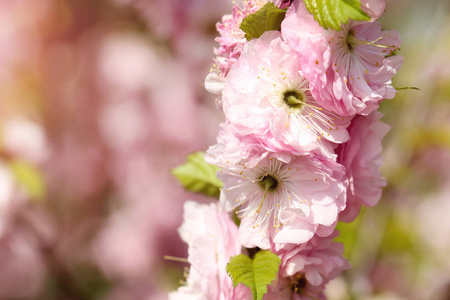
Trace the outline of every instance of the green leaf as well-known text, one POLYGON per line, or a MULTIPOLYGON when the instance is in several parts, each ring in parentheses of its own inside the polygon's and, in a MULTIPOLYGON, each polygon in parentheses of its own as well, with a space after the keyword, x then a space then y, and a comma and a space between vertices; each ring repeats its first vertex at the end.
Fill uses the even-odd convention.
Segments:
POLYGON ((44 179, 41 173, 37 168, 30 164, 20 160, 13 160, 8 163, 8 165, 11 171, 14 174, 15 178, 20 186, 23 187, 32 200, 41 201, 45 197, 46 191, 45 186, 44 179))
POLYGON ((280 9, 271 2, 269 2, 260 9, 254 13, 249 15, 241 21, 240 29, 245 32, 245 36, 248 41, 254 38, 259 38, 264 32, 272 30, 281 30, 281 23, 285 17, 286 9, 280 9))
POLYGON ((255 255, 253 260, 247 256, 242 254, 232 257, 226 267, 227 272, 232 279, 234 288, 240 283, 241 283, 250 288, 252 292, 254 300, 261 300, 267 292, 267 286, 276 278, 281 260, 277 255, 267 251, 261 250, 255 255))
POLYGON ((223 185, 222 182, 217 179, 216 174, 218 167, 209 164, 204 161, 204 152, 195 152, 187 156, 187 162, 173 169, 172 168, 172 173, 186 190, 193 192, 199 193, 218 198, 220 193, 220 189, 223 185))
POLYGON ((360 0, 303 0, 307 8, 311 14, 313 14, 315 19, 320 25, 326 29, 331 28, 331 29, 340 30, 342 23, 346 24, 348 21, 350 19, 362 21, 366 20, 370 20, 370 18, 361 8, 361 4, 360 0))

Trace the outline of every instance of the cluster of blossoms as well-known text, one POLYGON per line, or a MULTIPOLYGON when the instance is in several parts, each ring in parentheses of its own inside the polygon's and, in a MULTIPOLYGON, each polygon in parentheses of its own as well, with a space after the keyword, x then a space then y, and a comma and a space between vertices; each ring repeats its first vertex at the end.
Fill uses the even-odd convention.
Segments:
POLYGON ((338 31, 324 28, 317 23, 301 1, 272 1, 279 8, 287 10, 279 30, 270 30, 248 41, 240 27, 242 20, 271 1, 259 0, 248 0, 241 6, 235 5, 232 15, 225 16, 217 26, 219 33, 215 64, 205 83, 206 89, 217 96, 217 105, 224 113, 226 120, 221 124, 217 144, 209 148, 205 157, 207 162, 219 167, 218 177, 223 183, 219 204, 202 205, 191 202, 186 202, 184 221, 179 233, 189 246, 190 271, 186 285, 170 295, 171 299, 251 299, 250 289, 240 285, 234 289, 225 269, 231 257, 255 248, 269 250, 278 255, 281 261, 278 277, 269 287, 264 299, 324 299, 324 286, 350 266, 343 256, 343 245, 332 241, 338 234, 335 228, 338 221, 351 222, 358 216, 361 205, 373 206, 379 201, 385 181, 379 170, 381 163, 381 142, 389 127, 380 121, 382 114, 377 110, 382 100, 394 98, 396 92, 390 81, 402 64, 402 57, 394 54, 401 43, 397 31, 384 31, 376 20, 384 11, 384 0, 362 0, 362 8, 372 20, 366 21, 350 21, 338 31), (229 214, 234 211, 240 220, 239 227, 231 220, 229 214))

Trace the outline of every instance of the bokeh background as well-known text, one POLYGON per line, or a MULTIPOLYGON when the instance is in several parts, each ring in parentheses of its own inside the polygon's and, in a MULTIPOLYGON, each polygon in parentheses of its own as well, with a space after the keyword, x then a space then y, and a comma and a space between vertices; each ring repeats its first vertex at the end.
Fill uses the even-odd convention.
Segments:
MULTIPOLYGON (((163 256, 187 257, 187 250, 176 232, 182 221, 182 206, 186 198, 206 202, 212 199, 184 192, 169 170, 184 162, 186 153, 205 149, 215 142, 218 126, 223 117, 215 108, 214 97, 204 92, 203 81, 212 64, 216 22, 231 11, 232 0, 0 0, 0 300, 16 300, 167 299, 167 292, 179 286, 186 264, 164 260, 163 256)), ((327 292, 331 300, 362 299, 449 300, 450 294, 450 0, 387 0, 387 10, 380 20, 384 28, 398 30, 403 38, 401 54, 405 57, 405 64, 394 80, 395 87, 414 86, 421 90, 402 90, 395 99, 382 102, 384 121, 393 127, 384 142, 384 175, 389 181, 378 207, 364 209, 356 221, 350 224, 340 224, 340 240, 346 244, 346 256, 354 267, 329 285, 327 292)))

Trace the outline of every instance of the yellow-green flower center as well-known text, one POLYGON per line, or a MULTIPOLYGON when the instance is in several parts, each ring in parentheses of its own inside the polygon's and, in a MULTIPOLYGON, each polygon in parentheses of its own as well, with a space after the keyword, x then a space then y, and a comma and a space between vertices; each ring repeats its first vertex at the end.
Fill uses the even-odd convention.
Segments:
POLYGON ((286 105, 290 108, 297 109, 301 109, 304 103, 304 95, 295 90, 288 90, 283 93, 283 100, 286 105))
POLYGON ((276 190, 278 186, 278 181, 276 178, 269 174, 266 175, 265 174, 259 183, 260 187, 265 191, 267 191, 271 192, 276 190))

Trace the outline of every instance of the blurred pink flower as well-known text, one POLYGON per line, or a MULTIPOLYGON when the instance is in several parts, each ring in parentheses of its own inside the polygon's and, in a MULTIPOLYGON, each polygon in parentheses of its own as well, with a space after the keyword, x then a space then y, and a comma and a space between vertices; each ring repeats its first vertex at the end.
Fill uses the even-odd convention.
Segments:
MULTIPOLYGON (((0 56, 3 68, 0 74, 0 86, 4 84, 3 79, 24 83, 23 91, 31 100, 24 110, 42 123, 43 129, 24 118, 16 118, 2 99, 1 116, 9 119, 2 123, 2 147, 0 156, 0 260, 9 260, 1 271, 0 286, 5 287, 0 296, 36 299, 45 296, 48 291, 40 288, 47 278, 56 278, 56 288, 60 288, 59 275, 41 255, 51 248, 54 265, 65 270, 69 277, 79 275, 78 265, 87 265, 100 272, 97 276, 110 283, 110 292, 105 292, 105 298, 165 299, 161 273, 167 263, 162 260, 164 254, 183 256, 186 248, 175 232, 182 217, 182 203, 188 196, 168 171, 183 162, 186 153, 206 148, 214 139, 220 115, 198 90, 211 61, 206 52, 212 52, 213 42, 211 28, 224 8, 232 5, 221 1, 209 2, 216 14, 203 10, 203 1, 175 1, 178 5, 162 3, 174 12, 173 24, 178 37, 155 36, 154 26, 150 31, 135 30, 142 22, 129 12, 107 3, 69 1, 55 2, 42 0, 31 3, 24 1, 1 1, 0 41, 4 41, 0 56), (30 203, 3 161, 3 157, 33 162, 44 175, 48 195, 40 202, 30 203), (43 221, 52 233, 49 243, 34 242, 37 234, 29 229, 22 231, 23 222, 12 222, 26 213, 27 217, 43 221), (184 51, 193 36, 200 51, 184 51), (186 16, 188 26, 179 29, 180 14, 186 16), (29 293, 17 286, 21 275, 29 293), (19 253, 9 248, 18 243, 24 250, 19 253), (112 19, 104 20, 104 8, 111 14, 112 19), (116 24, 133 24, 127 30, 116 24), (12 239, 5 234, 19 232, 12 239), (157 206, 160 214, 152 214, 157 206), (25 274, 27 263, 31 269, 25 274)), ((156 19, 166 18, 170 11, 163 17, 148 0, 146 8, 156 19)), ((23 101, 6 100, 16 105, 23 101)), ((57 291, 55 297, 63 296, 57 291)))
POLYGON ((41 49, 42 45, 40 31, 45 20, 49 15, 50 9, 52 6, 51 1, 47 0, 30 1, 22 0, 7 1, 0 1, 0 43, 3 45, 0 50, 0 64, 2 68, 0 71, 0 84, 4 81, 14 81, 17 74, 17 66, 25 66, 35 59, 41 49))
POLYGON ((24 118, 14 118, 16 119, 5 120, 1 126, 1 132, 2 150, 7 156, 20 158, 34 164, 42 164, 49 157, 50 153, 48 142, 42 127, 35 123, 24 118))
POLYGON ((353 221, 359 213, 361 205, 369 206, 373 206, 377 204, 381 197, 382 189, 386 184, 385 178, 381 177, 381 171, 379 170, 383 162, 381 154, 382 148, 382 139, 390 129, 388 125, 378 120, 383 116, 380 112, 376 111, 367 116, 356 116, 349 127, 350 139, 347 143, 341 145, 335 150, 338 154, 338 162, 342 164, 346 170, 346 174, 349 179, 349 187, 347 193, 347 207, 340 215, 340 220, 347 222, 353 221))
POLYGON ((182 225, 179 229, 180 236, 189 246, 189 253, 188 260, 191 265, 187 279, 187 285, 180 287, 177 291, 173 292, 169 295, 169 299, 173 300, 180 299, 209 299, 242 300, 251 298, 250 290, 240 285, 234 290, 231 279, 226 272, 225 268, 231 257, 240 254, 241 250, 241 246, 238 239, 238 228, 224 211, 216 204, 202 205, 192 201, 187 201, 184 206, 184 221, 182 225))
POLYGON ((0 299, 37 299, 43 290, 44 285, 48 270, 46 259, 43 255, 54 237, 54 233, 50 225, 46 216, 39 211, 35 211, 29 200, 26 190, 22 188, 6 164, 0 160, 0 266, 0 299), (27 288, 23 288, 25 284, 27 288))
POLYGON ((14 199, 17 198, 16 194, 18 193, 16 184, 13 175, 4 162, 0 160, 0 237, 2 236, 5 224, 10 217, 9 213, 11 209, 11 206, 15 206, 14 199))
POLYGON ((105 36, 100 45, 101 58, 98 62, 97 84, 104 98, 98 119, 100 140, 107 154, 107 172, 114 195, 112 201, 116 206, 107 218, 103 228, 101 228, 92 249, 96 260, 106 275, 117 283, 110 296, 113 300, 120 294, 134 295, 133 289, 128 291, 127 286, 143 286, 148 278, 154 278, 154 283, 146 286, 152 300, 158 293, 158 282, 161 278, 155 269, 164 268, 163 255, 168 254, 178 256, 184 255, 185 247, 175 234, 171 235, 179 225, 182 214, 182 199, 189 197, 169 172, 170 169, 182 163, 186 154, 206 147, 216 134, 217 114, 212 105, 200 101, 186 66, 174 61, 163 48, 134 33, 118 33, 105 36), (158 213, 149 218, 149 213, 155 210, 158 207, 158 213), (122 60, 123 55, 133 60, 122 60))
POLYGON ((15 229, 5 234, 0 237, 0 263, 2 267, 0 269, 0 299, 37 299, 42 289, 46 273, 46 267, 40 253, 40 245, 36 245, 36 241, 30 236, 30 232, 19 229, 15 229))

